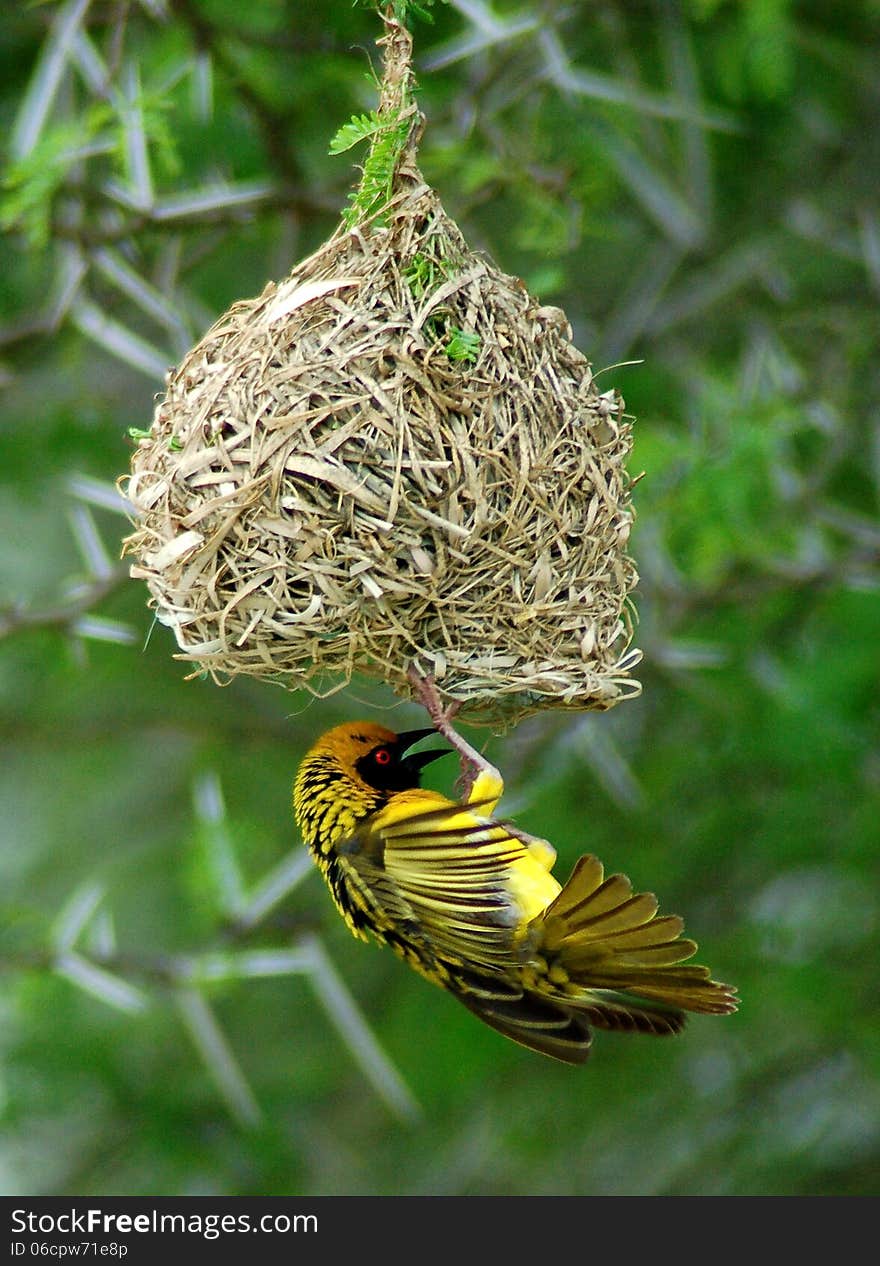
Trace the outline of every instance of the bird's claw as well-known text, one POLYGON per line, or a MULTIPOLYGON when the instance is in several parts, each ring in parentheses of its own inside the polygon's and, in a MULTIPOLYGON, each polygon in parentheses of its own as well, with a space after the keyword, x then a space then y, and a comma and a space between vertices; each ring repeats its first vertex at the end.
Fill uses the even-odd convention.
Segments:
POLYGON ((483 757, 453 728, 452 720, 461 708, 461 702, 454 699, 444 706, 432 675, 422 676, 412 664, 407 674, 411 686, 417 699, 426 710, 432 723, 458 754, 460 763, 460 773, 456 786, 465 800, 469 799, 471 791, 479 774, 490 767, 483 757))

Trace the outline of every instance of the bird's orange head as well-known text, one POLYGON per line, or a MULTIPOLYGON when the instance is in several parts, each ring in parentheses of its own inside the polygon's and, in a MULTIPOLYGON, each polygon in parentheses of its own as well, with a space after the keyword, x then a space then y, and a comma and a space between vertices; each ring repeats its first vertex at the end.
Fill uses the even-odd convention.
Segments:
POLYGON ((338 725, 321 736, 302 760, 294 784, 294 813, 305 843, 315 854, 326 855, 338 843, 352 834, 363 821, 387 803, 395 793, 419 786, 423 767, 446 752, 445 748, 413 753, 408 751, 416 742, 435 733, 432 728, 396 733, 372 721, 356 721, 338 725))

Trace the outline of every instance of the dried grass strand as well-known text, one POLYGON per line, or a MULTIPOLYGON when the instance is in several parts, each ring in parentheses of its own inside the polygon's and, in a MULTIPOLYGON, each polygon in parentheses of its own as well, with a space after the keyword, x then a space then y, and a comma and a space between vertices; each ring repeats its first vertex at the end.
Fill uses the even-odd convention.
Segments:
MULTIPOLYGON (((412 694, 406 672, 413 663, 474 721, 503 724, 548 707, 605 709, 637 693, 629 597, 638 577, 626 550, 633 515, 626 466, 632 434, 618 393, 599 390, 560 310, 539 305, 522 284, 470 249, 417 168, 417 145, 423 123, 412 105, 404 105, 412 124, 383 220, 340 229, 282 282, 232 306, 168 376, 149 437, 138 442, 126 487, 136 521, 124 549, 135 557, 130 574, 146 580, 158 619, 174 631, 181 657, 222 683, 239 674, 273 677, 322 695, 339 688, 357 671, 381 679, 406 698, 412 694), (478 337, 476 361, 451 359, 445 345, 456 328, 478 337), (419 294, 418 267, 433 260, 444 280, 419 294)), ((411 51, 406 31, 389 22, 381 104, 391 111, 407 100, 411 51)))

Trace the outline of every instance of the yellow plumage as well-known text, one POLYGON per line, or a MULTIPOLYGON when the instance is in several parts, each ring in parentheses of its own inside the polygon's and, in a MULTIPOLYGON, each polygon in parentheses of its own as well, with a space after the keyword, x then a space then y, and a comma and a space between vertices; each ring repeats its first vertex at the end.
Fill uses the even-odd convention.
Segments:
POLYGON ((606 876, 596 857, 582 857, 563 888, 551 873, 556 854, 548 841, 532 838, 493 816, 503 790, 500 774, 483 759, 462 803, 418 786, 422 767, 446 750, 406 754, 409 747, 433 730, 397 734, 370 721, 337 726, 319 739, 301 762, 294 786, 294 813, 305 842, 325 878, 338 908, 354 935, 384 942, 426 978, 446 988, 485 1022, 524 1046, 573 1064, 587 1059, 592 1026, 664 1034, 681 1030, 685 1011, 724 1014, 736 1010, 733 988, 713 981, 707 968, 685 963, 696 952, 695 942, 681 937, 682 919, 657 915, 658 903, 652 894, 635 894, 623 875, 606 876))

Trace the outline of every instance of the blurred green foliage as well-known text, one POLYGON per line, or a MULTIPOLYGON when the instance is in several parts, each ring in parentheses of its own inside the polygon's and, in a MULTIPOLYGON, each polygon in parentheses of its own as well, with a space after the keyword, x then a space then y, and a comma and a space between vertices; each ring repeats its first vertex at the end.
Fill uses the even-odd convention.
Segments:
POLYGON ((290 817, 289 786, 298 756, 324 727, 364 712, 418 725, 418 713, 363 682, 322 702, 242 679, 225 688, 185 678, 166 629, 152 628, 143 590, 117 562, 126 524, 112 493, 130 452, 129 428, 147 427, 164 372, 228 304, 279 277, 334 229, 354 176, 348 156, 327 157, 335 129, 375 106, 376 13, 348 1, 72 0, 9 9, 0 34, 1 240, 0 728, 0 1190, 18 1194, 876 1194, 880 1185, 880 1047, 876 1005, 880 819, 880 433, 877 410, 880 268, 876 117, 880 11, 870 0, 709 0, 446 3, 415 25, 425 170, 470 241, 566 312, 604 387, 619 386, 636 418, 638 609, 644 695, 603 716, 537 718, 488 746, 509 780, 504 809, 557 845, 562 873, 587 849, 683 914, 716 976, 739 985, 743 1007, 732 1019, 697 1018, 672 1042, 599 1035, 589 1065, 575 1071, 517 1049, 381 951, 352 941, 301 855, 290 817))

